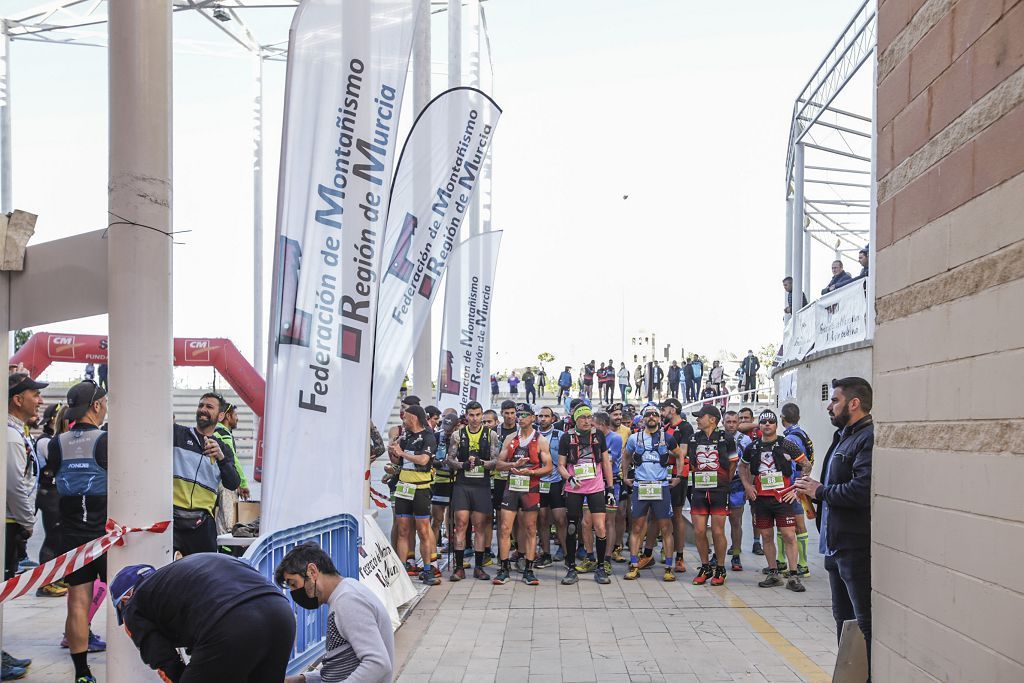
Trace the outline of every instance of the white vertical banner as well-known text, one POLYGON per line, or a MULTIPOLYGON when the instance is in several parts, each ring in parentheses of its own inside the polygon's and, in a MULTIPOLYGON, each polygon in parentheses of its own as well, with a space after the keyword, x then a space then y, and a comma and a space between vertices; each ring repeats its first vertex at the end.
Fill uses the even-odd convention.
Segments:
POLYGON ((409 577, 403 562, 399 560, 389 540, 381 530, 372 515, 364 515, 362 543, 358 548, 359 562, 359 580, 377 595, 389 613, 395 631, 401 624, 398 608, 416 596, 417 593, 409 577))
MULTIPOLYGON (((304 0, 296 11, 290 30, 279 190, 270 335, 268 354, 262 529, 263 534, 342 514, 346 525, 358 533, 364 505, 363 484, 368 462, 369 399, 380 265, 404 85, 406 81, 418 3, 413 0, 304 0)), ((345 558, 355 558, 354 534, 345 550, 345 558)))
POLYGON ((389 210, 383 249, 384 258, 377 317, 373 374, 372 420, 383 433, 413 354, 414 347, 428 319, 443 275, 458 244, 460 230, 480 183, 482 169, 501 110, 489 96, 475 88, 461 87, 443 92, 428 103, 413 125, 398 162, 389 210))
POLYGON ((439 376, 437 384, 436 404, 441 409, 454 408, 462 412, 469 400, 484 402, 489 395, 490 339, 494 280, 502 232, 494 231, 474 236, 464 241, 458 248, 449 266, 439 361, 439 376))

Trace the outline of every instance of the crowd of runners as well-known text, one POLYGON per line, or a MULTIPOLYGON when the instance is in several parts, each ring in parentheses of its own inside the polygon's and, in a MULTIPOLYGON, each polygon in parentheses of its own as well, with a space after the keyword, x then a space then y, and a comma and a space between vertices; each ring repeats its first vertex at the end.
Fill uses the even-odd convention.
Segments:
POLYGON ((691 583, 723 586, 730 571, 742 571, 743 507, 750 504, 753 522, 751 552, 766 557, 760 586, 805 591, 802 579, 808 576, 806 518, 814 514, 810 503, 793 484, 810 471, 814 456, 814 444, 800 425, 800 410, 795 403, 785 403, 778 412, 748 408, 724 412, 707 402, 688 416, 677 397, 638 405, 613 402, 596 409, 587 396, 566 401, 562 414, 552 407, 505 400, 496 412, 470 401, 463 414, 422 405, 416 396, 403 397, 400 424, 390 430, 385 482, 391 487, 394 515, 392 542, 410 575, 429 585, 441 584, 440 556, 451 556, 449 581, 465 580, 472 558, 472 578, 503 585, 517 575, 527 585, 539 585, 536 570, 564 563, 563 586, 578 583, 581 574, 592 573, 597 584, 611 583, 614 564, 627 564, 623 579, 636 580, 661 557, 661 580, 672 582, 685 571, 686 512, 688 508, 700 562, 691 583))

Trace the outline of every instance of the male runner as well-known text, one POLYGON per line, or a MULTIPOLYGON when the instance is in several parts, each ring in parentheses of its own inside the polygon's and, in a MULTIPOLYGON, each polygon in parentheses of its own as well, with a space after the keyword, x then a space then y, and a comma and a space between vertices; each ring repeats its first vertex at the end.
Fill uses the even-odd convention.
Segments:
POLYGON ((433 560, 437 561, 444 546, 448 545, 453 528, 450 512, 450 503, 452 491, 452 473, 446 461, 449 439, 457 427, 459 421, 457 413, 453 408, 447 408, 441 418, 439 428, 434 431, 438 449, 434 455, 434 478, 431 490, 431 510, 432 520, 431 525, 434 536, 436 552, 433 560), (441 538, 442 526, 446 528, 449 535, 448 539, 441 538))
POLYGON ((785 438, 779 439, 777 434, 778 418, 772 410, 763 410, 757 419, 764 436, 755 440, 745 451, 740 467, 740 475, 748 499, 753 503, 757 527, 760 531, 769 569, 768 576, 757 585, 761 587, 772 587, 784 584, 777 563, 773 524, 777 526, 783 540, 785 552, 790 568, 786 583, 787 589, 797 592, 805 591, 795 568, 797 561, 795 522, 792 503, 797 500, 795 492, 789 489, 793 480, 793 464, 798 465, 804 474, 810 473, 811 464, 796 444, 785 438))
MULTIPOLYGON (((684 550, 686 525, 682 515, 687 490, 689 469, 687 454, 689 440, 695 430, 682 415, 682 405, 677 398, 669 398, 660 405, 665 433, 673 436, 679 448, 679 453, 670 452, 669 461, 670 470, 675 471, 681 480, 680 485, 671 489, 673 513, 675 556, 675 571, 681 573, 685 572, 684 550)), ((656 538, 651 535, 653 524, 648 532, 647 542, 652 549, 656 538)))
MULTIPOLYGON (((403 427, 405 410, 412 405, 420 406, 420 399, 414 395, 407 395, 401 399, 399 409, 399 424, 388 428, 388 448, 398 443, 404 431, 403 427)), ((399 477, 399 468, 390 462, 384 466, 385 472, 382 483, 388 484, 393 511, 397 504, 395 493, 399 477)), ((415 556, 413 551, 408 556, 399 558, 406 566, 407 572, 412 576, 418 576, 420 570, 416 566, 414 560, 415 556)), ((398 538, 405 527, 396 523, 392 525, 391 536, 392 547, 398 552, 398 538)), ((414 548, 415 544, 414 535, 406 539, 407 547, 414 548)))
MULTIPOLYGON (((727 552, 731 557, 731 571, 743 571, 741 559, 743 513, 746 500, 746 496, 742 479, 735 477, 730 481, 729 498, 729 521, 731 536, 731 544, 727 552)), ((723 426, 726 434, 734 438, 737 444, 737 450, 741 460, 745 450, 751 443, 751 438, 737 430, 739 423, 739 414, 735 411, 727 411, 723 417, 723 426)))
MULTIPOLYGON (((784 428, 784 437, 796 444, 813 467, 814 461, 814 445, 810 437, 799 424, 800 418, 800 410, 796 404, 791 402, 783 405, 780 411, 781 422, 784 428)), ((809 514, 813 520, 813 508, 809 500, 802 496, 798 496, 793 508, 795 518, 796 538, 798 554, 797 571, 799 577, 806 577, 810 575, 807 557, 807 542, 808 538, 806 520, 808 515, 807 510, 811 510, 809 514)), ((784 559, 781 555, 781 539, 777 544, 780 548, 780 557, 776 558, 780 565, 780 570, 785 568, 784 559)), ((794 469, 794 478, 798 474, 794 469)))
POLYGON ((597 558, 603 563, 605 572, 609 577, 612 573, 611 564, 613 544, 623 536, 622 528, 618 523, 618 512, 621 493, 621 483, 620 479, 622 450, 625 443, 620 434, 612 430, 612 421, 610 415, 604 411, 594 414, 594 424, 596 429, 604 437, 612 467, 613 495, 608 501, 606 512, 605 523, 607 531, 606 537, 613 543, 606 543, 606 555, 602 558, 597 558))
MULTIPOLYGON (((550 550, 551 535, 550 526, 554 524, 560 549, 564 555, 566 527, 566 508, 563 490, 564 482, 557 468, 553 467, 550 473, 541 478, 540 485, 539 537, 542 554, 535 563, 536 569, 550 566, 553 562, 550 550)), ((540 408, 538 418, 540 435, 549 443, 549 450, 557 447, 564 432, 554 426, 558 416, 549 406, 540 408)))
POLYGON ((567 512, 567 525, 565 558, 567 572, 562 581, 563 586, 575 584, 578 580, 575 558, 578 540, 578 532, 582 524, 584 502, 588 507, 596 540, 595 555, 597 559, 594 579, 601 584, 611 583, 604 563, 607 541, 605 521, 608 498, 614 496, 612 466, 603 435, 592 428, 593 415, 590 406, 580 405, 573 411, 574 429, 562 435, 558 449, 559 459, 558 470, 563 479, 567 512))
POLYGON ((518 537, 521 551, 525 557, 525 567, 521 578, 526 585, 539 585, 533 570, 533 562, 535 558, 537 514, 540 506, 540 477, 549 473, 552 467, 549 445, 533 427, 535 413, 529 404, 521 403, 516 405, 516 415, 519 419, 519 428, 517 432, 508 436, 503 444, 496 468, 509 474, 508 482, 501 505, 499 548, 500 570, 492 582, 496 585, 502 585, 508 581, 510 574, 510 548, 513 529, 518 514, 522 514, 521 533, 518 537))
POLYGON ((706 405, 693 414, 697 419, 698 430, 690 439, 688 450, 690 466, 694 479, 691 503, 691 515, 701 567, 693 581, 693 585, 704 585, 710 578, 712 586, 722 586, 726 580, 726 567, 719 563, 713 567, 710 562, 706 527, 710 516, 715 555, 718 559, 726 556, 725 520, 728 515, 728 494, 730 481, 735 471, 738 459, 735 440, 718 427, 722 415, 716 406, 706 405))
POLYGON ((466 425, 450 435, 447 453, 448 466, 456 473, 452 494, 452 505, 455 521, 454 543, 455 547, 455 566, 449 580, 456 581, 465 579, 464 560, 467 531, 471 520, 476 531, 473 536, 473 548, 475 557, 473 577, 480 580, 491 580, 484 568, 485 559, 485 527, 493 512, 490 495, 490 477, 495 467, 500 446, 494 431, 482 425, 482 407, 476 400, 466 403, 466 425))
POLYGON ((665 558, 665 569, 663 580, 669 582, 676 580, 672 564, 673 537, 671 488, 681 485, 679 477, 673 475, 668 466, 669 451, 680 452, 674 438, 663 432, 659 408, 650 402, 642 410, 643 430, 629 437, 623 452, 622 472, 624 484, 631 487, 632 527, 629 539, 630 555, 630 566, 624 578, 631 580, 638 578, 640 569, 638 553, 648 514, 652 512, 658 523, 662 535, 665 558), (635 462, 635 480, 629 472, 635 462))
POLYGON ((583 381, 583 384, 581 396, 585 396, 588 400, 592 400, 592 391, 595 372, 595 361, 592 360, 584 366, 581 373, 583 381))
POLYGON ((419 538, 423 568, 418 578, 427 585, 438 585, 441 579, 435 575, 432 560, 434 549, 434 537, 431 528, 430 501, 433 475, 432 459, 437 446, 434 434, 427 426, 427 416, 422 406, 414 405, 406 408, 404 412, 402 435, 397 443, 390 445, 389 455, 393 464, 400 468, 396 491, 395 520, 401 527, 398 538, 398 554, 400 558, 407 556, 414 531, 419 538))
MULTIPOLYGON (((485 539, 485 566, 490 566, 493 562, 494 556, 492 551, 493 531, 498 524, 501 507, 508 481, 508 472, 497 469, 491 479, 491 489, 493 516, 491 520, 486 523, 484 531, 485 539)), ((509 436, 516 433, 518 429, 516 418, 516 402, 506 399, 500 404, 501 416, 501 421, 496 423, 492 429, 496 432, 499 444, 502 445, 509 436)))
MULTIPOLYGON (((613 545, 612 558, 615 562, 626 563, 628 558, 623 555, 623 540, 629 528, 629 521, 631 489, 624 483, 620 460, 615 470, 619 490, 614 525, 616 535, 610 536, 613 545)), ((608 413, 610 417, 612 429, 620 436, 623 449, 632 432, 627 423, 631 423, 632 417, 631 411, 628 420, 624 420, 626 408, 622 403, 614 403, 609 408, 608 413)), ((627 407, 632 411, 632 406, 627 407)))
MULTIPOLYGON (((738 410, 739 423, 738 428, 738 432, 745 435, 751 440, 761 437, 761 433, 754 418, 752 409, 748 407, 743 407, 738 410)), ((751 503, 751 534, 753 538, 752 553, 758 555, 764 555, 759 533, 754 525, 754 518, 751 503)), ((746 503, 745 496, 743 501, 746 503)))
POLYGON ((482 417, 482 424, 489 429, 496 430, 499 422, 497 412, 492 409, 484 410, 482 417))

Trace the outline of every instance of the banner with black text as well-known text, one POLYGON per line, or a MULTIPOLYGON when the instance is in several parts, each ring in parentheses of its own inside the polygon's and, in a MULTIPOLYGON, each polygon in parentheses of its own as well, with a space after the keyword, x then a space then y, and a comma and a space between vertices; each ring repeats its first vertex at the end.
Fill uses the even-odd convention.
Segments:
POLYGON ((481 173, 501 110, 490 97, 475 88, 459 87, 440 94, 425 107, 413 125, 398 162, 389 210, 383 250, 384 258, 379 297, 373 375, 372 420, 383 433, 424 326, 429 317, 442 278, 458 242, 460 230, 480 183, 481 173))
POLYGON ((436 402, 439 409, 454 408, 461 413, 469 401, 486 402, 489 386, 490 336, 494 280, 502 231, 493 231, 474 236, 464 241, 458 248, 449 264, 439 362, 436 402))
POLYGON ((380 266, 401 108, 419 2, 415 0, 304 0, 296 10, 290 31, 281 158, 267 380, 264 474, 261 529, 263 534, 342 514, 348 531, 344 554, 355 565, 356 544, 365 505, 364 476, 368 466, 369 399, 380 266))

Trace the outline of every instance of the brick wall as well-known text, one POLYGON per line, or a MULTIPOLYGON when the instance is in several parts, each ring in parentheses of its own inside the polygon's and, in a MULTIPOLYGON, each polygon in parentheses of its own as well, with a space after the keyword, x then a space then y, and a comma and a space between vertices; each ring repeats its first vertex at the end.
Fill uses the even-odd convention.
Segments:
POLYGON ((877 430, 873 490, 874 681, 1023 681, 1022 616, 1024 609, 1024 427, 1024 263, 1024 2, 1001 0, 881 0, 878 25, 877 148, 878 200, 875 272, 877 325, 873 360, 877 430))

